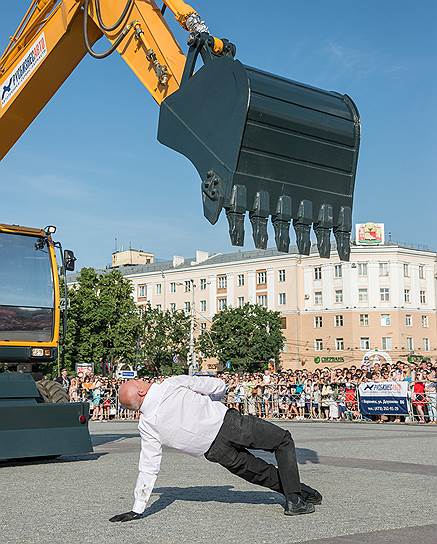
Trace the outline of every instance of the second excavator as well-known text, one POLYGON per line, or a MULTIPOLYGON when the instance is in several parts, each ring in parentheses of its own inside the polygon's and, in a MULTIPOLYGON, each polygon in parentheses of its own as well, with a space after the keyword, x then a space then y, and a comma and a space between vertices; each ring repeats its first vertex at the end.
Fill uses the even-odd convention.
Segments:
POLYGON ((101 60, 117 50, 160 106, 158 141, 186 156, 194 165, 200 175, 204 215, 214 225, 222 210, 226 212, 232 244, 244 245, 244 220, 248 211, 252 227, 255 246, 262 249, 267 247, 269 217, 272 221, 278 251, 289 251, 291 221, 295 230, 299 252, 308 256, 311 246, 311 227, 315 231, 320 256, 329 257, 333 230, 340 259, 349 260, 353 196, 360 140, 360 118, 356 107, 349 96, 319 89, 246 66, 236 59, 236 47, 232 42, 213 36, 196 10, 181 0, 165 0, 160 7, 152 0, 34 0, 28 10, 0 60, 0 159, 6 154, 86 54, 101 60), (167 7, 188 34, 188 51, 185 56, 164 17, 167 7), (107 51, 96 53, 94 45, 103 35, 111 42, 107 51))

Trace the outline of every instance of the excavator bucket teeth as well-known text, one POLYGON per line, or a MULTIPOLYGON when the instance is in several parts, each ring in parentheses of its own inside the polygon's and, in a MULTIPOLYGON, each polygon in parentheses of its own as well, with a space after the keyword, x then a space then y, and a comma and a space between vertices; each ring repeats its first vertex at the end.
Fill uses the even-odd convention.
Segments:
POLYGON ((321 256, 329 258, 331 231, 335 234, 341 260, 348 260, 351 225, 345 218, 345 209, 351 212, 360 138, 360 123, 358 111, 348 96, 315 88, 245 66, 232 57, 204 57, 205 64, 196 72, 183 79, 180 89, 168 97, 161 105, 158 138, 160 142, 186 156, 195 166, 201 177, 204 214, 211 223, 216 223, 222 209, 226 210, 233 244, 242 245, 244 238, 244 213, 249 212, 256 247, 266 248, 268 217, 272 219, 278 251, 288 252, 289 244, 289 226, 292 219, 296 233, 298 248, 302 254, 309 254, 311 246, 310 232, 313 225, 321 256), (285 203, 286 213, 281 215, 285 203))

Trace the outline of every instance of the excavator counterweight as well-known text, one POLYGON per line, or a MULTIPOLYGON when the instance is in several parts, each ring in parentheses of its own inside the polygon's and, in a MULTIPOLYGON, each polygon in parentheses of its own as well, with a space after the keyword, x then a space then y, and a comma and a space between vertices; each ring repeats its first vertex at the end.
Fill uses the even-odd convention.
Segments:
POLYGON ((321 257, 330 257, 330 234, 333 229, 341 260, 348 260, 351 227, 351 213, 360 137, 360 123, 357 108, 348 96, 322 90, 245 66, 231 56, 215 56, 208 51, 208 43, 191 45, 180 89, 164 100, 161 106, 158 134, 159 141, 186 156, 195 166, 201 176, 204 214, 212 224, 216 222, 222 209, 226 210, 233 245, 244 245, 244 216, 249 212, 255 246, 263 250, 267 245, 267 225, 269 216, 273 223, 278 251, 289 251, 289 227, 292 220, 300 253, 308 256, 310 250, 310 230, 313 225, 321 257), (197 72, 193 73, 198 52, 202 54, 204 64, 197 72))

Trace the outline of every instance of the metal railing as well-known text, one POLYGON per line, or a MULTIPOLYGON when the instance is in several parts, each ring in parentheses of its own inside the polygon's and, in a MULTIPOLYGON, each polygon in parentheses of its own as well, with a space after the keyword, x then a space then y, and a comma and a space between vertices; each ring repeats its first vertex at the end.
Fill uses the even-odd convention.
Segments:
MULTIPOLYGON (((253 415, 265 419, 298 420, 362 421, 373 419, 360 413, 358 391, 339 395, 333 391, 328 395, 312 391, 292 392, 284 392, 283 388, 273 385, 269 385, 268 392, 256 392, 250 388, 237 391, 230 389, 222 401, 230 408, 237 409, 242 415, 253 415)), ((425 382, 425 390, 423 394, 414 391, 414 383, 410 384, 408 395, 408 416, 399 417, 385 414, 380 420, 399 420, 405 422, 412 422, 437 423, 437 382, 425 382)), ((98 400, 85 392, 77 399, 90 403, 90 413, 93 419, 97 419, 101 421, 118 420, 138 420, 140 413, 124 409, 119 402, 118 391, 108 393, 104 391, 98 400)))

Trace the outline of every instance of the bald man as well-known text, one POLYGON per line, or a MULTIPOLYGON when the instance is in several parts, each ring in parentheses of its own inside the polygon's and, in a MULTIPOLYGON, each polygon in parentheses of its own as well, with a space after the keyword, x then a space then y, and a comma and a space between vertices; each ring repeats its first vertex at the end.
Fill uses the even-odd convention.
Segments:
POLYGON ((141 440, 141 451, 139 463, 139 474, 134 493, 134 503, 132 511, 114 516, 109 520, 123 522, 140 518, 145 509, 159 472, 163 445, 168 446, 197 457, 204 456, 207 460, 220 464, 234 474, 252 483, 266 487, 285 496, 285 515, 307 514, 315 511, 314 505, 321 503, 322 497, 320 493, 300 482, 294 443, 289 432, 273 424, 250 415, 242 416, 237 410, 229 409, 221 402, 226 390, 226 385, 221 379, 209 377, 177 376, 152 384, 137 379, 122 384, 119 393, 120 403, 129 410, 140 410, 139 428, 141 440), (253 455, 247 449, 273 451, 279 468, 253 455))

